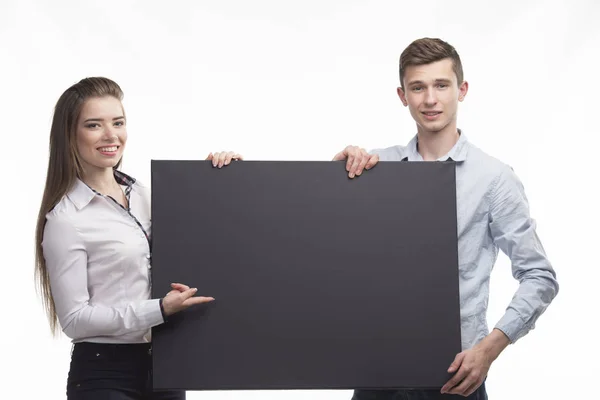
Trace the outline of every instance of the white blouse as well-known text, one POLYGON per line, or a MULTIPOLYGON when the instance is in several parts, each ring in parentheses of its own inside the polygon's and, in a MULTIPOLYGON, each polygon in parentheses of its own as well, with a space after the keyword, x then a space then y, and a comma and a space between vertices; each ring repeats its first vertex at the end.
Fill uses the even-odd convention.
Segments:
POLYGON ((123 343, 141 343, 150 341, 150 328, 164 322, 158 299, 150 300, 151 278, 151 237, 150 190, 123 173, 115 170, 115 176, 129 199, 129 211, 111 198, 97 193, 79 179, 68 194, 48 213, 42 244, 58 318, 64 333, 76 342, 123 343))

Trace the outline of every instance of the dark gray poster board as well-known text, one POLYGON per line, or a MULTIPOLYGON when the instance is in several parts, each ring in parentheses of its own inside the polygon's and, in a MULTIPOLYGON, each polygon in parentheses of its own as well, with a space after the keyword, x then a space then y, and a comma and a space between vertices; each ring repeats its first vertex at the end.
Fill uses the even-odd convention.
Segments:
POLYGON ((168 322, 153 329, 154 387, 160 389, 214 390, 243 389, 439 388, 450 378, 447 369, 461 348, 458 279, 455 166, 453 162, 383 162, 354 181, 347 177, 344 162, 294 162, 242 161, 218 170, 207 161, 152 161, 153 298, 165 296, 171 282, 181 282, 198 288, 198 295, 214 296, 216 301, 173 315, 168 322))

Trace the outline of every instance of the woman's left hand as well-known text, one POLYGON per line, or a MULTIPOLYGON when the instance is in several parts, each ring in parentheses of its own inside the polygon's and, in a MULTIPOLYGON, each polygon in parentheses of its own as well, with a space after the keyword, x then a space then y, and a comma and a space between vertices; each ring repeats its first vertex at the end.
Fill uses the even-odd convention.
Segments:
POLYGON ((217 152, 208 154, 207 160, 212 160, 213 167, 221 168, 224 166, 229 165, 232 160, 243 160, 242 155, 229 151, 231 152, 217 152))

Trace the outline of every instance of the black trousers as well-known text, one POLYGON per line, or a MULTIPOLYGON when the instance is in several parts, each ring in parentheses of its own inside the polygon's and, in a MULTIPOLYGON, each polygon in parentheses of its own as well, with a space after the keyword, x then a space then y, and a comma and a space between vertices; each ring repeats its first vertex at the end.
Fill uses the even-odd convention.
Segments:
POLYGON ((439 390, 360 390, 356 390, 351 400, 449 400, 453 399, 460 400, 486 400, 488 399, 485 387, 485 383, 483 383, 474 393, 467 397, 457 395, 441 394, 439 390))
POLYGON ((185 391, 152 391, 152 369, 151 344, 111 344, 89 343, 78 343, 73 346, 70 368, 67 385, 67 400, 186 400, 185 391))

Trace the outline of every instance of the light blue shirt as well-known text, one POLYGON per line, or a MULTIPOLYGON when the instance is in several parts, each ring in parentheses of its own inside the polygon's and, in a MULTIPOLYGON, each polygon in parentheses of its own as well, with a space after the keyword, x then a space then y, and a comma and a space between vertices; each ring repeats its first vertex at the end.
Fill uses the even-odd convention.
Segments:
MULTIPOLYGON (((557 294, 559 288, 555 274, 535 230, 536 224, 530 216, 528 202, 521 182, 510 167, 485 153, 468 141, 462 132, 458 141, 448 154, 437 161, 456 161, 457 220, 461 330, 463 350, 471 348, 489 333, 486 318, 490 276, 500 248, 511 260, 513 277, 519 281, 519 287, 504 314, 495 327, 505 333, 513 343, 533 329, 536 321, 557 294)), ((381 161, 424 161, 417 149, 416 135, 407 146, 396 146, 383 149, 375 149, 370 153, 379 155, 381 161)))

